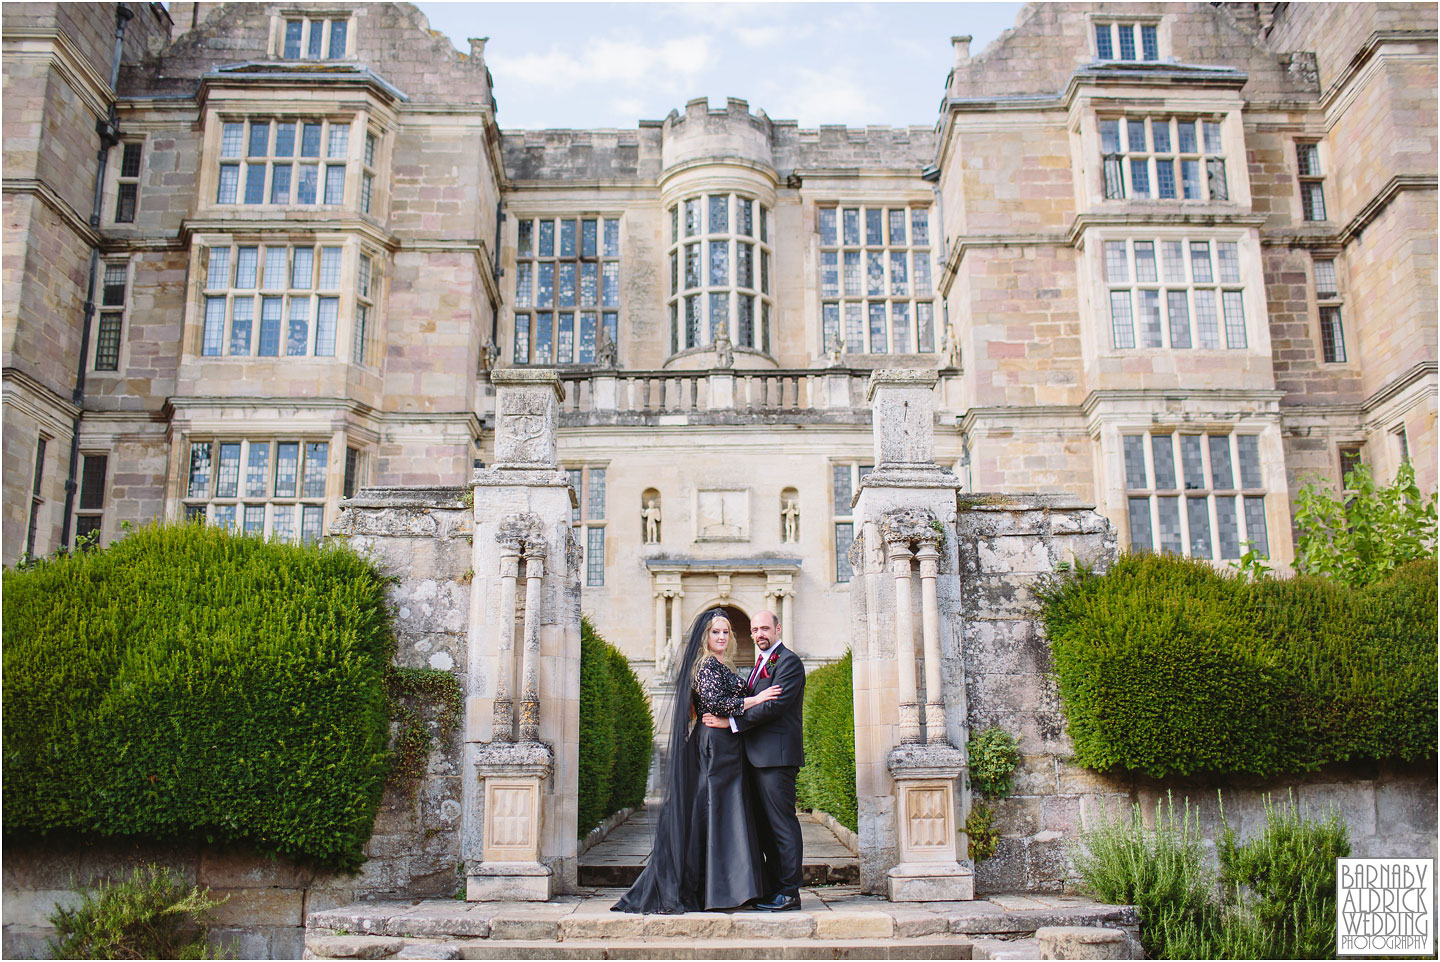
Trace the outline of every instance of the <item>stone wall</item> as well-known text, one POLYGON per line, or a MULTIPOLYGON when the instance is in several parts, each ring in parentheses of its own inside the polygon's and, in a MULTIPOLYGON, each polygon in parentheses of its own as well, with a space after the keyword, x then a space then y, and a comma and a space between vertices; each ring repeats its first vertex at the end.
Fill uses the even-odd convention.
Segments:
POLYGON ((1000 838, 996 854, 975 867, 975 893, 1064 891, 1076 882, 1068 852, 1083 825, 1103 809, 1117 815, 1138 802, 1149 818, 1165 795, 1197 808, 1208 848, 1220 830, 1219 797, 1223 795, 1225 819, 1245 837, 1263 828, 1266 795, 1280 802, 1290 793, 1315 815, 1335 806, 1349 826, 1353 854, 1358 857, 1435 857, 1437 778, 1433 765, 1333 765, 1312 774, 1274 778, 1230 777, 1153 779, 1141 776, 1106 776, 1075 765, 1054 678, 1049 645, 1038 617, 1036 589, 1078 563, 1103 572, 1116 553, 1116 538, 1105 519, 1087 506, 1059 496, 960 495, 956 524, 961 572, 961 611, 969 730, 973 733, 995 725, 1017 736, 1022 759, 1012 795, 994 804, 1000 838))
MULTIPOLYGON (((366 853, 370 857, 355 876, 347 876, 245 851, 191 843, 144 845, 115 841, 96 844, 58 838, 32 844, 7 843, 3 867, 3 954, 7 959, 43 955, 44 939, 53 933, 47 919, 57 904, 74 904, 72 885, 116 876, 148 861, 166 865, 229 901, 214 912, 214 940, 238 958, 300 958, 307 915, 362 900, 453 896, 463 883, 456 870, 460 857, 460 733, 431 755, 427 773, 417 784, 387 787, 366 853)), ((465 635, 470 589, 471 518, 464 488, 447 489, 369 489, 345 503, 332 533, 341 535, 396 579, 388 591, 397 641, 397 664, 463 673, 465 635)))

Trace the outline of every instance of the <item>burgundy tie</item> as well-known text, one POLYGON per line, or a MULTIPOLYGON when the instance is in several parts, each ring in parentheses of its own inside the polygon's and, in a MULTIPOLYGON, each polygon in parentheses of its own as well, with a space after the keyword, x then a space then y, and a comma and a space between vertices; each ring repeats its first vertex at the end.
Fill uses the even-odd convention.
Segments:
POLYGON ((763 657, 756 662, 746 686, 753 689, 759 676, 760 670, 765 661, 763 657))

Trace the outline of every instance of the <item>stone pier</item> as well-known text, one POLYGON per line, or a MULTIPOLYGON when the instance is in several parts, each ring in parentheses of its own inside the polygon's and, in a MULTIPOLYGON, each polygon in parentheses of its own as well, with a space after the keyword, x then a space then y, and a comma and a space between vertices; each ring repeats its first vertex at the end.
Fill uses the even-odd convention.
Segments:
POLYGON ((462 844, 468 901, 542 901, 577 888, 578 717, 580 637, 580 548, 569 525, 575 495, 557 459, 555 427, 563 390, 553 371, 503 370, 491 373, 496 390, 495 465, 476 472, 471 485, 474 497, 473 579, 467 642, 468 655, 465 706, 465 784, 462 844))
POLYGON ((964 748, 967 738, 963 656, 960 643, 958 562, 953 532, 959 479, 934 461, 934 372, 884 370, 873 373, 868 391, 873 413, 875 469, 862 482, 854 508, 857 533, 850 551, 857 787, 862 892, 886 895, 891 901, 940 901, 973 899, 973 871, 964 856, 963 818, 967 807, 964 748))

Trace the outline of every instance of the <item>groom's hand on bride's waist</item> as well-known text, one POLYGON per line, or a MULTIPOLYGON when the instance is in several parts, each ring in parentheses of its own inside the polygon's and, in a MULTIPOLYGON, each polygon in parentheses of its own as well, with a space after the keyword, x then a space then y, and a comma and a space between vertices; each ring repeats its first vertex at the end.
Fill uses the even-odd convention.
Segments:
POLYGON ((730 729, 729 719, 716 716, 712 714, 707 713, 702 716, 702 723, 709 727, 719 729, 730 729))

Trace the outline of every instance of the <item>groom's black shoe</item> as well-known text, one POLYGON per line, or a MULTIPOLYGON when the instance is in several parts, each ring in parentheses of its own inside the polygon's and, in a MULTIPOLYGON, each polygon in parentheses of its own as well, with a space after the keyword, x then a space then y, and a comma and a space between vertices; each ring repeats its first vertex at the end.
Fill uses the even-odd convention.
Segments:
POLYGON ((754 907, 760 910, 774 912, 799 910, 801 906, 800 899, 795 896, 789 896, 782 893, 778 893, 768 899, 758 902, 754 907))

